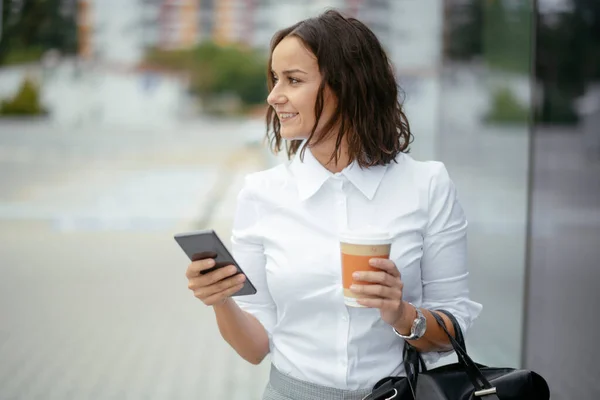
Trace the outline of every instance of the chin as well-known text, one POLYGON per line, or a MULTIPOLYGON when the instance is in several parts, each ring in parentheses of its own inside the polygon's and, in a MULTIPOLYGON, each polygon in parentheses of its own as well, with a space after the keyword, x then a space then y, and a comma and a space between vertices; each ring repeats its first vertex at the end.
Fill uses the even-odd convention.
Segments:
POLYGON ((282 139, 290 141, 297 140, 304 140, 308 138, 308 134, 303 134, 297 131, 298 130, 288 129, 283 128, 280 130, 280 134, 282 138, 282 139))

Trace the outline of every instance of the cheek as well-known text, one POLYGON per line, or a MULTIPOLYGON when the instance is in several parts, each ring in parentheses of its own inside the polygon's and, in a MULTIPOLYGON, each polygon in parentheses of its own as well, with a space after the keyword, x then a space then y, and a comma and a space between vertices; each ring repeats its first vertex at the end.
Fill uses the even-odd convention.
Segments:
POLYGON ((301 110, 302 114, 304 120, 309 119, 314 120, 314 112, 316 100, 316 95, 310 92, 302 98, 301 103, 301 110))

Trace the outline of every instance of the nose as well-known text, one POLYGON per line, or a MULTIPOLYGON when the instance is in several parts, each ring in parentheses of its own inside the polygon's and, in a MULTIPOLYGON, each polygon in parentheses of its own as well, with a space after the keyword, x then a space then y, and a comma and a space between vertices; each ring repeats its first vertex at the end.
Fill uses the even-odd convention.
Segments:
POLYGON ((279 88, 277 84, 273 87, 267 98, 267 101, 270 106, 274 107, 277 105, 284 104, 287 100, 286 96, 283 93, 279 88))

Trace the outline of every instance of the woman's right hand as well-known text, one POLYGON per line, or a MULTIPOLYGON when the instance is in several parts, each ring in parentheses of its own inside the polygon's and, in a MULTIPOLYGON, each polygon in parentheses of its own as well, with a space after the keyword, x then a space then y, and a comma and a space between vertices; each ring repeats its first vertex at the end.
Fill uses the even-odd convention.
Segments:
POLYGON ((245 280, 245 275, 239 274, 236 267, 232 265, 218 265, 213 258, 204 256, 205 257, 199 257, 188 266, 186 273, 186 277, 188 280, 188 288, 193 292, 195 297, 199 299, 206 305, 211 306, 220 304, 224 302, 232 295, 242 288, 245 280), (205 274, 200 273, 215 267, 219 267, 205 274))

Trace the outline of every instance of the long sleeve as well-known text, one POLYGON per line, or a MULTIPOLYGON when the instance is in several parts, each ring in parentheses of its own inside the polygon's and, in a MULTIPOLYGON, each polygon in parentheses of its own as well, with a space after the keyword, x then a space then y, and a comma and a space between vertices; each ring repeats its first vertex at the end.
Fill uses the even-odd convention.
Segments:
MULTIPOLYGON (((467 221, 463 210, 458 201, 455 187, 442 163, 434 162, 435 170, 430 181, 429 192, 429 215, 427 229, 424 237, 423 254, 421 262, 423 293, 422 307, 433 310, 438 309, 444 309, 451 312, 457 319, 464 333, 466 333, 473 321, 480 313, 482 309, 482 305, 473 301, 469 298, 467 256, 467 221)), ((435 361, 436 356, 432 355, 428 361, 435 361)))
POLYGON ((233 255, 246 275, 256 288, 257 293, 253 295, 233 297, 237 304, 245 311, 257 318, 265 328, 271 342, 272 332, 276 322, 276 307, 270 294, 266 278, 266 261, 262 241, 258 231, 260 218, 258 205, 251 193, 248 177, 245 185, 238 195, 237 206, 231 237, 233 255))

